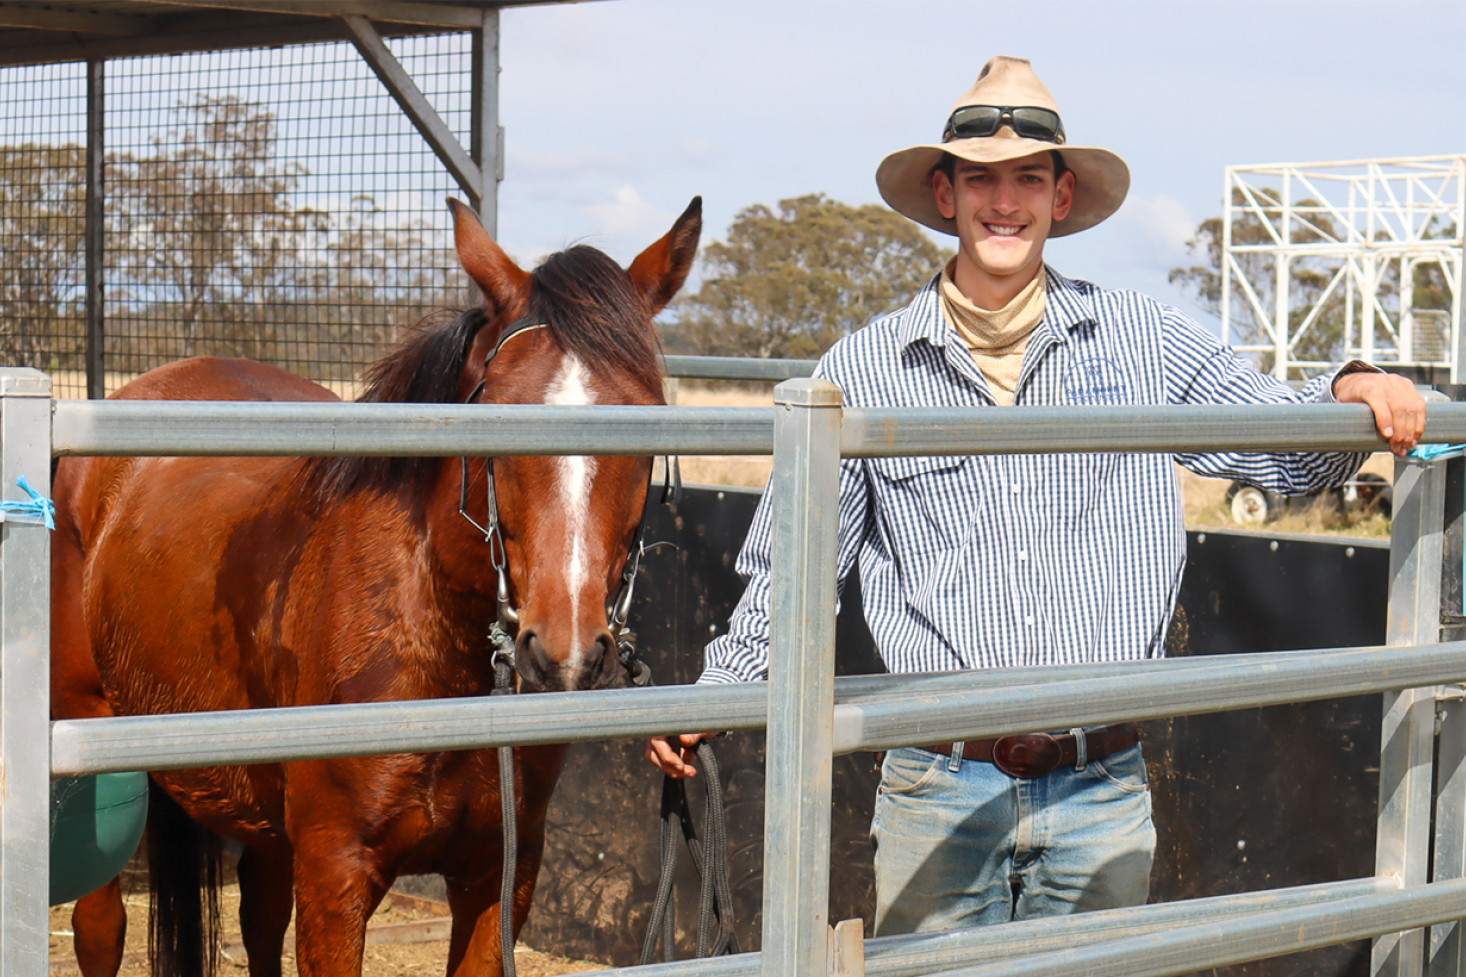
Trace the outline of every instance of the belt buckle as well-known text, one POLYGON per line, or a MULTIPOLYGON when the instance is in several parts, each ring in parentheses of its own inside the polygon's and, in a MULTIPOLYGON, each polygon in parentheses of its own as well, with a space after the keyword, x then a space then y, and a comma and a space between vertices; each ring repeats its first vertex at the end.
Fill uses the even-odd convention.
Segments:
POLYGON ((1030 779, 1045 776, 1058 768, 1062 761, 1062 750, 1056 738, 1048 732, 1000 737, 993 745, 993 763, 999 770, 1012 777, 1030 779))

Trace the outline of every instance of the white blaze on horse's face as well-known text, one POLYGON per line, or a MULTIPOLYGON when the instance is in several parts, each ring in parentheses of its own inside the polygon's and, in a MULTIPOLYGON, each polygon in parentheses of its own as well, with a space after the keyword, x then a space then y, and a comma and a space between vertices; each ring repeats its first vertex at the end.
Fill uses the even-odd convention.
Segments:
MULTIPOLYGON (((567 567, 566 578, 571 604, 569 620, 579 622, 582 592, 590 582, 589 542, 585 531, 591 524, 589 509, 593 482, 598 464, 594 458, 582 455, 567 455, 557 458, 558 487, 557 494, 565 515, 567 567)), ((581 361, 573 355, 567 355, 547 391, 546 404, 562 406, 587 406, 596 403, 594 392, 589 385, 590 375, 581 361)), ((572 658, 565 663, 571 666, 581 665, 578 641, 572 648, 572 658)))

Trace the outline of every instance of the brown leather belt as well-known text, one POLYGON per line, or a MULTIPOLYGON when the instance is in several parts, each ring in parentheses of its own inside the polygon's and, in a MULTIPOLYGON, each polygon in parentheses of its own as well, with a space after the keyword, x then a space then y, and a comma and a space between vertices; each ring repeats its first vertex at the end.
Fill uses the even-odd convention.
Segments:
MULTIPOLYGON (((1080 740, 1071 732, 1060 734, 1036 733, 965 742, 962 753, 964 759, 992 763, 1009 776, 1028 779, 1045 776, 1062 766, 1080 766, 1080 740)), ((1134 723, 1123 723, 1093 729, 1083 733, 1084 763, 1097 761, 1136 745, 1140 739, 1139 727, 1134 723)), ((951 755, 953 748, 952 742, 923 748, 938 754, 951 755)))

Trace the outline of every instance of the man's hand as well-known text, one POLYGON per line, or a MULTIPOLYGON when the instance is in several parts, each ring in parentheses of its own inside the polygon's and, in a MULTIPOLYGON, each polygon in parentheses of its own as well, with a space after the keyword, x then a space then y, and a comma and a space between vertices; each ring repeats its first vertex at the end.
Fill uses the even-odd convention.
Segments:
POLYGON ((1343 374, 1334 381, 1333 392, 1335 400, 1341 403, 1365 403, 1372 409, 1378 432, 1390 442, 1390 449, 1397 456, 1404 457, 1418 444, 1425 430, 1426 404, 1411 380, 1396 374, 1365 372, 1343 374))
POLYGON ((698 746, 702 741, 721 735, 716 733, 700 733, 649 738, 645 758, 670 778, 679 779, 696 776, 697 771, 693 763, 698 746))

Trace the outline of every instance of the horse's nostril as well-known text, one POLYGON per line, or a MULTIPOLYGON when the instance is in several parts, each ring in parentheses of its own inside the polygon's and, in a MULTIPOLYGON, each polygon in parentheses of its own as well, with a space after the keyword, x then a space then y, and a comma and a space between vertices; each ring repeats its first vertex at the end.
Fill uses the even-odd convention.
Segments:
POLYGON ((515 666, 521 678, 532 689, 540 689, 544 687, 548 670, 551 664, 547 659, 544 647, 537 633, 531 629, 522 629, 515 640, 515 666))
POLYGON ((598 688, 622 684, 622 678, 618 651, 613 637, 609 631, 602 631, 595 640, 591 659, 593 676, 591 680, 591 687, 598 688))

